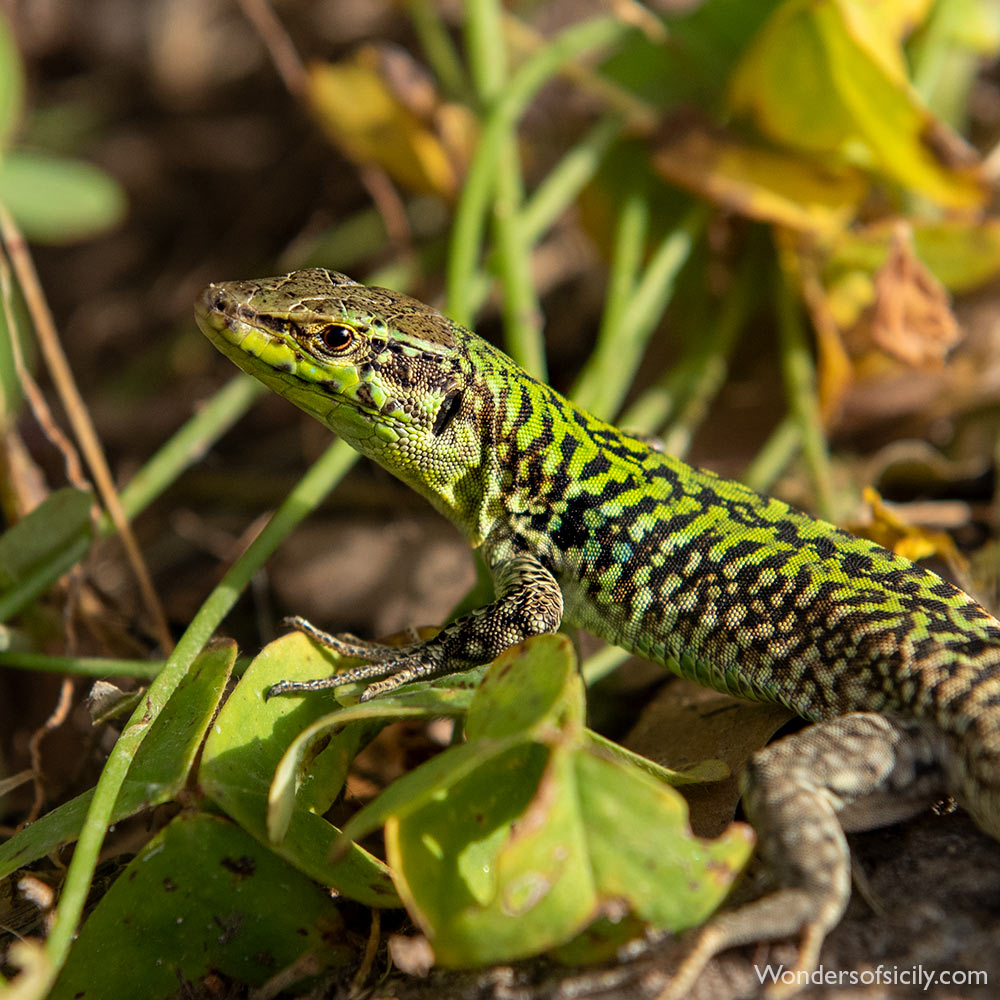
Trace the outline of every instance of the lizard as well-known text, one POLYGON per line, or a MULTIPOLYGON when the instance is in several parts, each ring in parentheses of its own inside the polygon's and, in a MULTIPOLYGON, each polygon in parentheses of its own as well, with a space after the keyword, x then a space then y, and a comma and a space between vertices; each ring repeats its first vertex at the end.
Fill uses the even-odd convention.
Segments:
POLYGON ((852 885, 846 832, 884 826, 914 815, 942 797, 953 796, 985 831, 1000 840, 1000 623, 962 590, 895 553, 734 481, 688 465, 578 408, 485 340, 416 299, 316 267, 273 278, 210 284, 195 304, 198 325, 220 352, 412 487, 457 526, 472 546, 481 548, 495 582, 495 601, 442 628, 434 637, 399 647, 325 633, 300 617, 288 621, 322 644, 366 662, 333 676, 274 685, 271 694, 369 682, 361 698, 376 697, 414 680, 470 669, 529 636, 556 630, 564 620, 695 681, 733 695, 783 704, 812 725, 755 753, 740 779, 745 814, 757 831, 759 852, 778 886, 770 895, 717 916, 698 932, 667 993, 681 997, 714 953, 742 944, 795 936, 799 941, 798 971, 815 969, 823 941, 845 912, 852 885))

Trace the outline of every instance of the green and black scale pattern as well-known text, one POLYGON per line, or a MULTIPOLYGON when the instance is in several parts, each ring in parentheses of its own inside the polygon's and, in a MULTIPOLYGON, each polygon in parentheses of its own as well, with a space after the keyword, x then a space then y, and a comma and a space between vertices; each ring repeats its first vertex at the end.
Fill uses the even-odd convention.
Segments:
MULTIPOLYGON (((369 288, 333 272, 315 268, 274 279, 211 285, 199 302, 199 323, 220 350, 423 494, 483 550, 497 577, 517 559, 507 591, 516 591, 525 572, 557 581, 568 621, 704 684, 739 695, 781 702, 808 719, 827 719, 852 711, 870 711, 928 720, 947 737, 962 762, 950 767, 985 827, 1000 829, 1000 624, 962 591, 901 557, 745 487, 674 459, 581 411, 555 391, 527 375, 500 351, 420 302, 387 290, 369 288)), ((432 672, 462 669, 476 652, 491 653, 497 644, 480 640, 491 619, 484 612, 451 631, 470 637, 463 650, 454 642, 432 672)), ((503 643, 556 626, 560 608, 518 625, 508 604, 501 631, 503 643)))

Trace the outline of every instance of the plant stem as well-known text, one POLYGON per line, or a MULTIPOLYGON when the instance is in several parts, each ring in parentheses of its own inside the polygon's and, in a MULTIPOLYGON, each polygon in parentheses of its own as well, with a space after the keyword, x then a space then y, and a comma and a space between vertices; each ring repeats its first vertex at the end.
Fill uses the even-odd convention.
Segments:
POLYGON ((777 315, 782 372, 787 394, 790 414, 798 425, 804 455, 814 488, 816 509, 821 517, 833 521, 836 514, 827 447, 815 386, 815 372, 802 318, 796 299, 780 271, 777 278, 776 294, 777 315))
POLYGON ((106 763, 92 796, 45 947, 49 963, 35 996, 42 997, 51 986, 63 964, 80 919, 112 811, 132 760, 144 737, 184 677, 192 662, 237 600, 245 586, 294 527, 316 507, 356 460, 358 454, 347 444, 338 440, 313 464, 261 532, 204 602, 121 734, 106 763))

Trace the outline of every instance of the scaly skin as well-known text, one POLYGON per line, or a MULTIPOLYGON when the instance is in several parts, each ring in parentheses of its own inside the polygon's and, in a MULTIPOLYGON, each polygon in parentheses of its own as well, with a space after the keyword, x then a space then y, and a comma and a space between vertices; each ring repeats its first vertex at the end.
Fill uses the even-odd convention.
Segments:
POLYGON ((411 680, 487 662, 512 643, 570 622, 703 684, 744 697, 779 702, 818 724, 759 753, 745 777, 745 804, 761 836, 761 847, 784 888, 771 897, 719 918, 702 933, 671 988, 678 997, 713 953, 736 943, 797 933, 802 937, 801 968, 814 966, 823 936, 841 917, 850 889, 848 854, 841 828, 868 828, 912 814, 943 793, 954 794, 985 830, 1000 838, 1000 624, 962 591, 897 555, 736 483, 687 465, 585 413, 480 338, 418 301, 319 268, 271 279, 210 285, 196 305, 200 328, 226 356, 412 486, 458 526, 473 546, 482 546, 497 585, 497 602, 445 628, 434 639, 399 648, 328 635, 297 619, 294 624, 333 648, 369 659, 368 665, 305 685, 279 684, 279 690, 302 690, 373 678, 367 698, 411 680))

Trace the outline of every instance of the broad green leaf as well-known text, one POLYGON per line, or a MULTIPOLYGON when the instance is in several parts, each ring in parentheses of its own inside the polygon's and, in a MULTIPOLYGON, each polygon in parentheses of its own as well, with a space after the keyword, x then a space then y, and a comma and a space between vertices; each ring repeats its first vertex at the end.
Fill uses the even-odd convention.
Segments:
MULTIPOLYGON (((394 722, 402 719, 430 718, 461 714, 467 709, 472 693, 471 689, 456 688, 451 690, 426 684, 414 684, 379 699, 342 708, 322 716, 296 736, 278 763, 269 789, 267 827, 270 840, 275 843, 282 841, 291 821, 300 789, 300 778, 310 772, 310 758, 314 748, 324 739, 331 738, 350 724, 364 722, 394 722)), ((299 807, 310 805, 300 797, 299 807)), ((319 808, 314 804, 310 807, 321 812, 326 806, 319 808)))
POLYGON ((654 926, 677 931, 702 923, 723 899, 749 857, 754 841, 753 830, 745 824, 733 823, 714 841, 693 836, 687 823, 687 804, 679 794, 641 770, 585 753, 575 756, 576 786, 595 884, 605 900, 626 899, 633 912, 654 926))
MULTIPOLYGON (((142 742, 125 779, 112 815, 113 823, 148 807, 170 801, 183 787, 209 724, 216 711, 236 657, 235 643, 223 641, 200 654, 142 742)), ((89 791, 48 813, 0 845, 0 878, 49 853, 61 844, 74 840, 78 835, 93 793, 89 791)))
POLYGON ((397 816, 407 815, 424 807, 427 802, 449 798, 453 787, 465 781, 469 776, 481 771, 495 759, 501 759, 524 743, 523 739, 512 737, 502 741, 479 740, 448 748, 419 767, 397 779, 375 799, 353 816, 344 827, 343 837, 352 840, 361 838, 397 816))
POLYGON ((384 822, 387 855, 399 895, 429 940, 439 964, 459 966, 511 960, 566 944, 610 912, 622 920, 631 911, 656 926, 678 929, 700 922, 721 900, 749 852, 753 837, 748 828, 735 824, 714 842, 692 836, 685 804, 649 762, 640 768, 626 751, 614 753, 606 742, 582 729, 583 690, 571 644, 562 636, 542 635, 508 649, 492 665, 469 707, 466 744, 451 748, 396 782, 346 824, 344 836, 359 836, 384 822), (616 809, 612 800, 620 790, 624 804, 616 809))
POLYGON ((0 536, 0 595, 25 579, 39 566, 65 547, 89 526, 92 494, 71 487, 65 487, 54 492, 24 518, 0 536))
POLYGON ((538 743, 524 743, 488 763, 449 790, 449 795, 430 800, 421 808, 386 824, 386 850, 400 893, 410 913, 428 937, 438 963, 455 967, 511 960, 544 951, 571 938, 596 916, 597 899, 587 856, 586 843, 572 771, 572 752, 564 748, 549 753, 538 743))
POLYGON ((0 201, 6 204, 29 239, 45 243, 63 244, 92 237, 118 224, 125 216, 127 205, 124 190, 116 180, 92 164, 36 152, 10 151, 0 163, 0 201))
POLYGON ((8 21, 5 15, 0 15, 0 155, 6 147, 12 132, 18 123, 22 110, 24 86, 23 68, 18 50, 8 21))
POLYGON ((198 780, 203 792, 252 835, 309 876, 371 906, 399 905, 384 865, 355 845, 344 860, 334 865, 329 860, 330 849, 340 832, 319 814, 327 809, 342 788, 348 765, 357 749, 382 723, 366 721, 348 725, 315 750, 280 844, 272 844, 267 830, 268 796, 272 778, 289 744, 320 717, 328 715, 332 698, 315 693, 303 696, 283 696, 265 700, 266 691, 280 680, 312 679, 332 673, 338 661, 300 633, 291 633, 268 645, 252 662, 214 723, 202 757, 198 780))
MULTIPOLYGON (((342 919, 330 894, 265 849, 240 828, 224 818, 195 813, 178 816, 142 850, 104 896, 83 927, 50 997, 54 1000, 72 1000, 79 997, 141 997, 146 1000, 171 997, 192 992, 202 995, 218 989, 204 982, 222 975, 235 986, 259 986, 308 955, 316 972, 354 962, 354 949, 347 942, 342 919)), ((309 966, 303 962, 300 982, 309 966)))
POLYGON ((746 52, 731 80, 730 108, 737 113, 750 115, 766 136, 790 148, 839 158, 870 170, 943 205, 972 209, 983 205, 986 195, 985 179, 961 141, 927 111, 906 79, 902 54, 895 40, 888 40, 856 0, 787 0, 772 16, 746 52))
POLYGON ((571 643, 564 634, 544 634, 536 637, 529 643, 523 642, 508 648, 495 660, 472 700, 466 721, 466 734, 469 741, 504 738, 550 727, 554 730, 569 730, 575 737, 582 730, 585 711, 585 691, 571 643))

